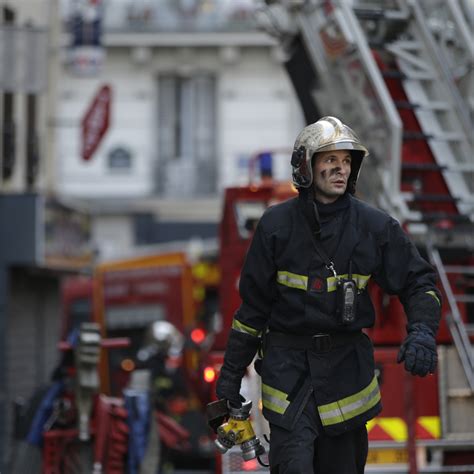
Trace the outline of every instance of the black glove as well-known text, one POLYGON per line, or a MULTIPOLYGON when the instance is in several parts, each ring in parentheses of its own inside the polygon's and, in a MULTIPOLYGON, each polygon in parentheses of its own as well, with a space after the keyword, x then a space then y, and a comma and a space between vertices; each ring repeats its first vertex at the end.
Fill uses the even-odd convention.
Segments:
POLYGON ((416 323, 408 327, 408 334, 401 346, 397 359, 398 364, 405 360, 405 369, 412 374, 423 377, 435 371, 437 364, 437 354, 435 336, 430 328, 426 324, 420 323, 416 323))
POLYGON ((242 405, 242 401, 246 400, 240 395, 241 380, 236 381, 226 377, 221 374, 217 382, 216 387, 216 394, 219 400, 225 399, 234 407, 239 409, 242 405))
POLYGON ((231 329, 228 341, 224 361, 216 386, 216 394, 219 399, 226 399, 236 408, 240 407, 244 398, 240 396, 240 390, 242 378, 245 374, 247 366, 250 364, 258 349, 260 344, 260 339, 231 329))

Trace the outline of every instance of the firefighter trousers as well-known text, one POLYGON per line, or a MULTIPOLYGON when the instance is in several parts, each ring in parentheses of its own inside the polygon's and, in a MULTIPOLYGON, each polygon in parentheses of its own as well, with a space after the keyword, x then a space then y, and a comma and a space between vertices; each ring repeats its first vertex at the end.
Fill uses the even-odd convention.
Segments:
POLYGON ((314 397, 310 396, 306 406, 293 429, 289 431, 270 423, 270 452, 269 457, 271 474, 363 474, 368 452, 368 437, 365 425, 338 436, 326 436, 323 432, 314 397))

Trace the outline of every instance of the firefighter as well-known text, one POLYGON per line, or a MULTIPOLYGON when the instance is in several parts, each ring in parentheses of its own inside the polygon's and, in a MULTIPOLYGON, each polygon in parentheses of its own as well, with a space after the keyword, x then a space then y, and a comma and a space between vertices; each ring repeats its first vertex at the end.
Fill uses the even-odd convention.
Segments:
POLYGON ((182 363, 175 367, 168 367, 167 363, 170 357, 181 357, 185 342, 184 337, 181 333, 174 325, 167 321, 155 321, 148 327, 144 337, 145 343, 143 347, 138 351, 137 358, 139 368, 150 370, 150 375, 155 406, 160 410, 166 412, 169 399, 175 397, 186 397, 187 391, 182 365, 182 363))
POLYGON ((434 372, 437 362, 435 338, 440 320, 440 298, 433 269, 422 257, 394 218, 354 197, 355 187, 361 166, 368 153, 352 129, 334 117, 324 117, 302 130, 296 140, 292 157, 293 181, 299 192, 299 196, 268 208, 257 225, 241 274, 239 287, 242 303, 234 317, 223 364, 216 388, 218 398, 227 400, 231 406, 238 406, 244 399, 239 395, 242 377, 258 351, 263 356, 254 362, 262 380, 263 413, 270 425, 270 467, 272 473, 363 474, 368 450, 368 439, 365 423, 381 411, 380 392, 374 370, 374 353, 372 343, 362 330, 373 326, 375 314, 367 289, 371 278, 388 293, 399 297, 407 316, 407 335, 399 351, 398 362, 404 362, 407 371, 422 377, 434 372))

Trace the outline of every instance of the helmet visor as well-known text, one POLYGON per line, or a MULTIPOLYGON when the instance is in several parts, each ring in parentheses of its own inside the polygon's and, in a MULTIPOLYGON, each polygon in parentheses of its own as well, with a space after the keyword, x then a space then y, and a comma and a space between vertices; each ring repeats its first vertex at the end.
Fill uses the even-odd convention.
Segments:
POLYGON ((368 151, 363 145, 349 141, 341 141, 339 142, 334 142, 332 143, 317 149, 316 153, 324 152, 328 151, 345 150, 354 151, 358 151, 363 153, 361 157, 362 159, 368 155, 368 151))

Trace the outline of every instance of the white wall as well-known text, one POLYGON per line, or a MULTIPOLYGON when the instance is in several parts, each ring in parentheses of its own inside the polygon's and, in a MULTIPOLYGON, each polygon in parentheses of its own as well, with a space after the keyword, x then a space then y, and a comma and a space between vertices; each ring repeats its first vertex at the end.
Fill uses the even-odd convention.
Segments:
POLYGON ((156 85, 152 75, 133 68, 127 54, 109 54, 106 61, 106 66, 100 78, 77 78, 64 73, 60 86, 58 114, 57 120, 58 190, 63 195, 80 197, 133 196, 143 196, 149 194, 152 188, 152 170, 155 149, 153 131, 155 127, 156 85), (92 158, 86 162, 81 159, 81 138, 80 125, 82 119, 99 88, 105 84, 110 84, 112 91, 111 119, 109 129, 92 158), (132 166, 130 171, 126 173, 108 168, 107 155, 114 148, 119 146, 127 148, 132 152, 132 166))
POLYGON ((132 217, 124 215, 106 215, 102 216, 94 216, 92 223, 92 232, 96 249, 101 260, 105 260, 119 257, 125 254, 127 250, 134 246, 133 224, 132 217))
MULTIPOLYGON (((283 152, 277 159, 286 161, 283 165, 283 171, 286 167, 288 179, 290 175, 290 151, 297 134, 303 125, 303 117, 291 85, 282 65, 273 58, 269 49, 246 50, 242 56, 242 61, 223 71, 220 79, 219 102, 219 122, 221 126, 219 140, 219 148, 222 159, 220 174, 222 187, 238 183, 242 184, 247 182, 248 170, 246 166, 246 158, 264 150, 288 149, 288 153, 283 152)), ((274 164, 278 169, 282 169, 280 162, 274 164)))

